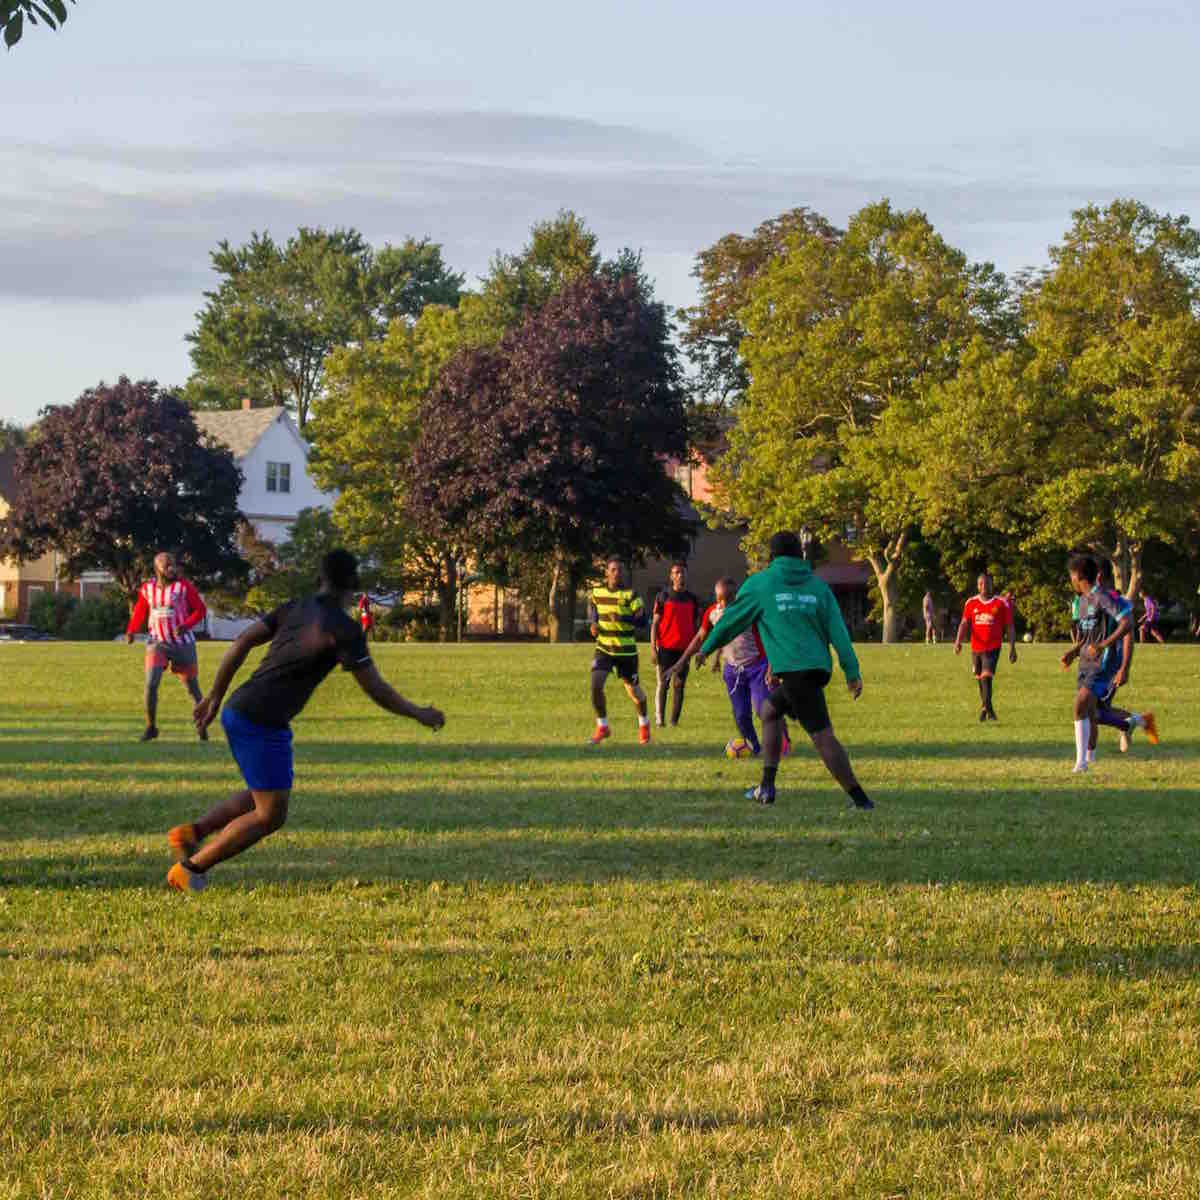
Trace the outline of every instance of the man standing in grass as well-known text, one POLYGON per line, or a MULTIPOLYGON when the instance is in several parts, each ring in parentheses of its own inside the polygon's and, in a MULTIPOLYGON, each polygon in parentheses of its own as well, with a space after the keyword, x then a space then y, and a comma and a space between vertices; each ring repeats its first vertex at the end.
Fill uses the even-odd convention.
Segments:
POLYGON ((789 716, 800 722, 828 770, 848 794, 856 808, 869 809, 875 807, 855 777, 847 753, 834 734, 823 692, 832 675, 831 643, 836 652, 852 698, 860 697, 863 685, 859 665, 837 602, 830 588, 815 574, 796 533, 783 531, 770 538, 768 568, 748 578, 702 644, 701 653, 707 656, 755 625, 760 633, 772 673, 779 680, 762 705, 764 763, 761 783, 745 795, 763 805, 774 804, 776 776, 782 751, 784 718, 789 716))
POLYGON ((319 593, 306 599, 288 602, 244 631, 230 647, 218 669, 210 693, 197 704, 194 715, 197 728, 204 731, 220 710, 227 689, 252 648, 270 642, 269 650, 249 680, 236 691, 220 715, 229 744, 247 787, 197 820, 169 830, 168 843, 179 858, 167 874, 168 886, 181 891, 201 891, 207 884, 207 870, 241 852, 282 826, 286 819, 293 777, 291 720, 298 715, 322 680, 340 663, 374 702, 387 711, 413 719, 435 731, 444 725, 444 716, 437 708, 414 706, 382 679, 370 657, 363 632, 344 610, 359 584, 355 558, 339 548, 327 554, 322 562, 319 593))
POLYGON ((591 668, 591 696, 596 718, 596 727, 590 740, 592 745, 598 745, 611 736, 606 707, 605 686, 610 671, 616 671, 637 711, 640 743, 644 745, 650 742, 647 698, 639 683, 635 629, 645 624, 645 607, 640 597, 631 589, 624 587, 624 562, 618 555, 611 555, 606 562, 604 583, 593 588, 589 608, 590 631, 597 644, 591 668))
POLYGON ((967 602, 954 645, 955 655, 961 653, 963 640, 969 632, 975 676, 977 680, 981 701, 980 722, 998 720, 992 702, 994 676, 1007 630, 1010 644, 1010 662, 1016 663, 1015 628, 1011 606, 1005 597, 994 595, 992 576, 986 571, 979 575, 977 582, 977 594, 967 602))
POLYGON ((922 611, 925 628, 925 644, 935 644, 938 640, 937 631, 935 625, 935 615, 934 600, 932 592, 927 590, 923 597, 922 604, 922 611))
POLYGON ((1067 564, 1071 585, 1079 599, 1077 618, 1078 630, 1075 644, 1060 660, 1065 670, 1078 658, 1077 689, 1073 708, 1076 751, 1075 773, 1087 772, 1099 698, 1111 693, 1116 664, 1106 653, 1120 643, 1131 628, 1131 620, 1109 593, 1098 586, 1098 566, 1094 559, 1086 555, 1072 555, 1067 564))
MULTIPOLYGON (((156 555, 154 561, 155 577, 142 585, 125 633, 127 643, 132 643, 136 634, 145 623, 149 627, 145 658, 145 728, 139 740, 145 743, 158 737, 156 720, 159 688, 162 676, 167 669, 180 676, 195 703, 203 697, 197 681, 198 665, 194 629, 206 616, 206 608, 198 592, 191 582, 179 576, 174 556, 164 550, 156 555)), ((200 740, 207 740, 206 730, 199 729, 200 740)))
POLYGON ((672 565, 670 571, 670 586, 659 593, 654 602, 650 637, 657 677, 655 714, 657 727, 663 727, 666 719, 666 696, 669 687, 672 694, 670 724, 677 726, 682 712, 687 674, 687 663, 678 671, 671 670, 680 662, 700 623, 702 605, 697 596, 686 588, 687 575, 686 564, 680 561, 672 565))

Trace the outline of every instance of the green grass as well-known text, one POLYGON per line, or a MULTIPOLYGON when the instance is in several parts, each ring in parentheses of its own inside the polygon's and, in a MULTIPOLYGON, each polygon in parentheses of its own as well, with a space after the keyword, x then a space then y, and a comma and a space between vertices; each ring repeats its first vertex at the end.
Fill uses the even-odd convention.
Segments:
MULTIPOLYGON (((3 646, 0 657, 0 1197, 1097 1197, 1200 1196, 1200 908, 1196 788, 1200 651, 1181 646, 1140 650, 1129 698, 1160 713, 1165 742, 1120 757, 1107 731, 1095 772, 1072 778, 1071 688, 1050 647, 1031 647, 997 679, 998 726, 979 727, 968 666, 943 647, 864 648, 865 696, 855 705, 833 684, 832 715, 878 811, 852 812, 806 748, 782 766, 778 806, 764 811, 740 799, 757 768, 719 756, 732 729, 721 683, 708 673, 690 687, 684 727, 637 748, 628 702, 610 683, 614 741, 590 750, 585 647, 380 647, 380 668, 411 697, 443 706, 449 723, 437 737, 373 709, 346 677, 331 678, 296 725, 297 784, 287 827, 216 872, 202 898, 167 894, 165 829, 232 791, 237 775, 221 739, 202 747, 188 731, 183 688, 164 680, 160 741, 140 746, 140 654, 123 646, 3 646)), ((210 679, 221 647, 203 647, 202 680, 210 679)))

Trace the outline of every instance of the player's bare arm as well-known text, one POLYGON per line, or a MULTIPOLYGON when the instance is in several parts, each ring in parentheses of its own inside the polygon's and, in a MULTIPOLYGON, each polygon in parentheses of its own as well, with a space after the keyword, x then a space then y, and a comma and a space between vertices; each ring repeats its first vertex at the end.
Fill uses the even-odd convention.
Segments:
POLYGON ((697 668, 703 668, 704 656, 697 656, 705 636, 703 631, 698 631, 685 649, 681 657, 676 664, 665 672, 663 678, 668 681, 683 672, 693 657, 697 657, 697 668))
POLYGON ((271 641, 273 635, 269 627, 262 621, 256 621, 236 638, 223 658, 218 668, 208 695, 197 704, 194 710, 194 721, 198 729, 206 728, 215 718, 230 684, 247 657, 251 649, 271 641))
POLYGON ((1017 660, 1015 623, 1011 618, 1011 612, 1008 627, 1010 650, 1009 658, 1010 662, 1015 664, 1017 660))
POLYGON ((954 646, 954 653, 957 655, 961 653, 964 638, 969 634, 970 626, 968 622, 964 619, 959 626, 954 646))
POLYGON ((847 688, 852 699, 857 700, 861 695, 863 691, 863 679, 861 677, 851 680, 847 680, 847 688))
POLYGON ((445 723, 444 714, 434 706, 416 706, 394 689, 379 673, 374 663, 369 662, 352 672, 356 681, 365 694, 378 706, 394 714, 412 719, 435 732, 441 729, 445 723))

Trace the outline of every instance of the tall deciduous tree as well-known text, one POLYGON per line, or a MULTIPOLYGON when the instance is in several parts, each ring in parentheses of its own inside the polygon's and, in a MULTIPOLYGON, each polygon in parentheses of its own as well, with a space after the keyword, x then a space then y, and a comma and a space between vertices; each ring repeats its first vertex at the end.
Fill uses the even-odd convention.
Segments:
POLYGON ((690 531, 681 510, 682 491, 665 473, 663 461, 686 451, 686 426, 680 372, 663 306, 645 301, 634 278, 585 273, 553 295, 495 348, 468 349, 447 365, 423 409, 414 457, 412 507, 427 529, 439 535, 461 530, 487 556, 503 558, 512 553, 543 557, 551 563, 550 614, 552 640, 570 640, 577 587, 597 556, 616 549, 636 558, 648 552, 671 553, 683 549, 690 531))
POLYGON ((1200 237, 1187 218, 1159 214, 1133 200, 1119 200, 1102 209, 1092 205, 1078 211, 1063 241, 1051 250, 1051 266, 1029 294, 1026 311, 1032 359, 1026 372, 1029 424, 1040 441, 1038 485, 1030 498, 1039 513, 1038 540, 1044 544, 1089 544, 1113 560, 1118 585, 1132 598, 1140 591, 1145 548, 1152 539, 1180 546, 1197 526, 1195 513, 1200 494, 1200 426, 1196 422, 1200 388, 1200 237))
POLYGON ((453 637, 456 627, 457 566, 463 554, 463 539, 451 530, 445 537, 431 536, 414 521, 408 504, 413 481, 412 453, 418 434, 421 409, 441 370, 463 344, 462 321, 456 309, 431 304, 414 324, 393 321, 385 339, 339 350, 329 357, 327 394, 308 428, 315 447, 308 466, 321 487, 339 492, 335 507, 336 519, 352 545, 376 564, 383 581, 394 587, 431 590, 438 595, 442 638, 453 637))
POLYGON ((426 240, 412 240, 374 252, 356 230, 303 229, 281 246, 267 234, 254 234, 247 244, 235 248, 224 240, 211 255, 213 268, 221 278, 217 288, 204 294, 207 300, 188 339, 198 382, 234 396, 244 396, 292 406, 302 429, 323 386, 326 358, 335 348, 382 337, 391 321, 403 317, 414 321, 427 303, 456 304, 463 277, 448 270, 442 260, 440 247, 426 240))
POLYGON ((754 276, 737 317, 748 331, 740 349, 751 378, 731 433, 729 450, 712 472, 721 499, 749 525, 749 549, 761 551, 773 529, 807 525, 826 537, 841 537, 872 567, 882 600, 884 641, 898 637, 898 573, 920 509, 912 475, 918 465, 912 433, 920 426, 930 388, 954 376, 963 350, 977 333, 988 330, 998 295, 993 271, 973 271, 962 254, 945 243, 921 212, 897 212, 884 200, 856 213, 843 236, 795 230, 785 250, 754 276))
POLYGON ((58 550, 65 575, 76 576, 89 569, 108 569, 130 603, 151 571, 154 554, 165 548, 176 552, 190 575, 200 580, 245 569, 236 549, 241 473, 228 449, 203 441, 189 410, 179 399, 161 393, 153 381, 132 382, 123 375, 116 385, 88 389, 71 405, 47 407, 39 420, 39 435, 17 453, 18 488, 0 528, 0 555, 25 560, 58 550))

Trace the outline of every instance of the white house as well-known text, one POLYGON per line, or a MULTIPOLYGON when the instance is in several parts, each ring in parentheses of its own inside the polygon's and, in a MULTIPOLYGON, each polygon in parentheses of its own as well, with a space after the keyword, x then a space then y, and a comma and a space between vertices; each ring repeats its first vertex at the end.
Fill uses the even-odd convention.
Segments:
POLYGON ((331 508, 336 496, 318 489, 308 473, 309 448, 295 423, 283 407, 253 408, 244 400, 242 410, 198 411, 193 414, 199 430, 230 448, 245 478, 239 496, 239 509, 263 539, 273 544, 286 540, 289 527, 303 508, 331 508))

